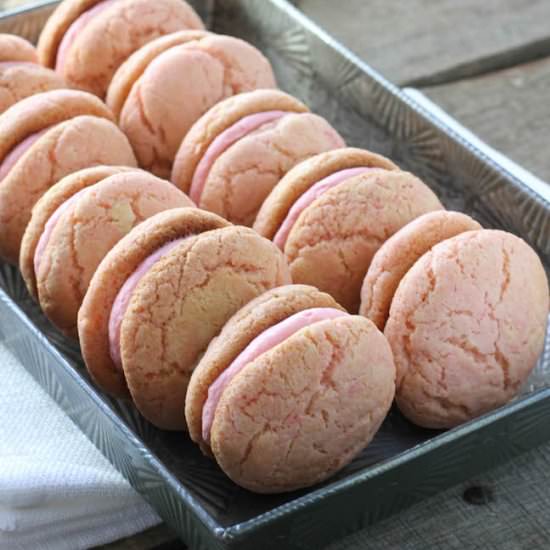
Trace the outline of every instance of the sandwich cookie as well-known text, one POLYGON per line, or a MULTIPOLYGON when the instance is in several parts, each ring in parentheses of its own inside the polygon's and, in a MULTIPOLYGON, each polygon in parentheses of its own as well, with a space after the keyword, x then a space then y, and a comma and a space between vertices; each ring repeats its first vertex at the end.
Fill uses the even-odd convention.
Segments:
POLYGON ((118 120, 123 106, 130 92, 133 85, 143 73, 149 64, 159 55, 170 48, 203 38, 211 34, 207 31, 203 30, 184 30, 182 31, 174 32, 158 38, 143 46, 125 61, 117 70, 108 88, 106 98, 106 103, 112 111, 117 121, 118 120))
POLYGON ((0 33, 0 62, 23 62, 35 64, 38 64, 38 57, 35 47, 27 40, 17 35, 4 33, 0 33))
POLYGON ((397 370, 396 402, 403 414, 413 422, 426 428, 451 428, 504 404, 516 395, 534 367, 543 348, 549 306, 548 283, 544 269, 536 253, 521 239, 509 233, 495 230, 478 230, 465 232, 436 244, 417 261, 403 277, 392 300, 388 319, 384 331, 394 354, 397 370))
MULTIPOLYGON (((109 322, 114 302, 125 283, 145 260, 166 244, 189 236, 229 226, 229 222, 217 216, 195 208, 180 208, 167 211, 146 220, 115 245, 102 261, 93 276, 78 315, 78 326, 79 338, 83 356, 88 370, 101 389, 114 396, 128 396, 128 390, 123 371, 120 367, 120 355, 118 352, 118 342, 114 343, 116 357, 114 362, 112 357, 109 330, 109 322)), ((118 339, 117 335, 113 334, 113 341, 118 339)))
POLYGON ((206 33, 202 35, 178 33, 176 37, 164 37, 148 44, 133 54, 117 72, 113 78, 106 102, 116 110, 120 110, 119 125, 128 137, 134 148, 140 166, 149 170, 162 177, 169 177, 176 153, 184 136, 191 127, 209 108, 226 97, 260 88, 275 88, 276 84, 270 63, 260 51, 245 41, 232 37, 206 33))
POLYGON ((127 139, 111 120, 111 113, 101 101, 88 93, 71 90, 54 90, 29 97, 15 104, 0 116, 0 222, 2 229, 0 236, 0 257, 13 263, 18 263, 21 240, 26 226, 31 216, 32 207, 45 191, 66 175, 82 168, 100 164, 136 166, 135 158, 127 139))
POLYGON ((26 40, 16 35, 0 34, 0 114, 13 104, 28 96, 45 91, 66 87, 62 78, 53 71, 39 65, 34 47, 26 40))
MULTIPOLYGON (((307 285, 285 285, 266 292, 253 300, 237 312, 222 330, 219 336, 213 339, 191 378, 187 394, 185 412, 190 438, 199 445, 205 454, 211 455, 209 437, 203 435, 203 410, 208 397, 209 389, 226 368, 249 343, 271 326, 303 310, 314 308, 330 308, 345 311, 331 296, 307 285)), ((208 433, 209 429, 204 429, 208 433)))
POLYGON ((44 234, 46 226, 53 215, 66 202, 66 198, 112 175, 127 171, 134 171, 136 168, 119 166, 104 166, 100 165, 80 170, 64 177, 55 185, 48 190, 37 202, 33 208, 31 218, 23 235, 19 258, 19 267, 29 293, 38 302, 34 262, 35 252, 38 244, 44 234))
POLYGON ((89 371, 102 388, 117 395, 124 395, 126 384, 137 407, 143 415, 158 427, 166 429, 185 429, 184 411, 186 390, 191 373, 209 343, 230 316, 246 303, 268 289, 288 283, 290 279, 284 257, 270 242, 249 229, 232 226, 216 215, 197 209, 172 209, 157 215, 142 223, 117 244, 105 258, 94 275, 79 314, 79 333, 83 354, 89 371))
POLYGON ((435 211, 420 216, 403 227, 385 242, 375 254, 368 270, 361 289, 361 304, 359 313, 371 319, 380 330, 384 330, 392 299, 402 278, 420 257, 438 243, 442 241, 467 231, 481 229, 480 224, 465 214, 457 212, 445 211, 435 211))
MULTIPOLYGON (((77 314, 92 275, 107 252, 135 226, 150 216, 171 208, 194 206, 187 196, 166 180, 162 180, 146 172, 134 170, 110 175, 92 184, 93 178, 80 178, 79 183, 88 183, 78 191, 73 177, 56 185, 51 199, 47 192, 35 207, 34 214, 40 219, 47 217, 46 212, 52 212, 43 226, 33 254, 33 264, 39 303, 46 316, 65 334, 76 337, 77 314)), ((39 230, 38 224, 31 224, 29 231, 39 230)), ((28 241, 36 240, 31 236, 28 241)))
POLYGON ((443 208, 436 196, 424 183, 410 173, 401 171, 388 159, 360 149, 346 148, 319 154, 297 165, 277 184, 260 209, 254 227, 259 233, 269 238, 284 252, 290 266, 293 282, 310 284, 330 294, 350 312, 358 312, 361 285, 373 256, 383 242, 403 226, 421 214, 443 208))
POLYGON ((395 392, 395 368, 390 348, 382 333, 367 319, 349 314, 329 296, 311 287, 297 285, 275 289, 252 301, 231 318, 210 346, 192 376, 186 403, 186 414, 191 436, 206 452, 211 452, 224 472, 239 485, 258 493, 278 493, 303 488, 325 480, 347 464, 370 442, 390 408, 395 392))
POLYGON ((184 29, 203 29, 203 23, 191 7, 182 0, 74 0, 64 0, 54 12, 47 22, 40 36, 38 44, 38 53, 40 61, 44 66, 54 69, 71 86, 85 90, 103 98, 113 75, 122 62, 133 52, 149 41, 165 34, 184 29))
POLYGON ((189 194, 199 207, 216 213, 235 223, 251 225, 262 203, 278 181, 297 163, 319 153, 346 146, 344 141, 325 119, 309 112, 306 106, 296 99, 278 90, 256 90, 231 97, 215 105, 196 122, 184 138, 176 156, 172 172, 172 181, 189 194))

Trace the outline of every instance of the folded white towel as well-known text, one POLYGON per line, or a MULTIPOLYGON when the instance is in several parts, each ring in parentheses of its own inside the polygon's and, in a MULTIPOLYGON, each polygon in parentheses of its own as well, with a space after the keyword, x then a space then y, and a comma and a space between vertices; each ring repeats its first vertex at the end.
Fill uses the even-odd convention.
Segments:
POLYGON ((85 549, 130 535, 159 523, 160 519, 145 501, 141 498, 26 371, 16 358, 0 342, 0 371, 2 375, 0 386, 0 549, 19 550, 68 550, 85 549))

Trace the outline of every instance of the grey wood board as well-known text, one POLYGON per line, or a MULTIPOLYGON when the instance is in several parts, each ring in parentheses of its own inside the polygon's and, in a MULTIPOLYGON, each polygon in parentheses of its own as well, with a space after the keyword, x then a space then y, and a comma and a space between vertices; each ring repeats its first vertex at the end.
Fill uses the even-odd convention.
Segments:
POLYGON ((417 86, 450 81, 527 61, 536 57, 550 54, 550 3, 546 0, 406 0, 295 0, 295 4, 308 16, 396 84, 417 86))
POLYGON ((435 102, 493 147, 497 149, 544 180, 550 183, 550 57, 501 71, 497 71, 478 77, 440 86, 424 88, 422 91, 435 102))
POLYGON ((550 548, 550 525, 548 519, 550 500, 550 442, 524 454, 508 463, 487 473, 426 500, 393 517, 338 541, 329 546, 325 550, 437 550, 476 550, 528 550, 550 548))

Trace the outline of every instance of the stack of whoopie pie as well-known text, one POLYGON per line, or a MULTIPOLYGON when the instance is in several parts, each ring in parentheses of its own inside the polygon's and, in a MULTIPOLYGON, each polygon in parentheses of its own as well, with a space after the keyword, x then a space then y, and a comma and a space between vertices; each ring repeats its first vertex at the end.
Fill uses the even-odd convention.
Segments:
POLYGON ((240 486, 259 493, 291 491, 321 482, 343 468, 373 439, 394 401, 408 420, 427 428, 451 428, 506 403, 518 393, 542 352, 549 306, 548 281, 539 257, 524 241, 507 232, 484 229, 466 214, 446 210, 432 190, 418 178, 379 154, 347 146, 335 128, 298 99, 278 90, 270 63, 257 48, 243 40, 206 31, 196 12, 183 0, 64 0, 49 18, 36 48, 21 37, 0 34, 0 259, 18 265, 29 292, 52 323, 69 338, 78 339, 89 374, 102 391, 133 402, 142 415, 161 430, 183 430, 240 486))

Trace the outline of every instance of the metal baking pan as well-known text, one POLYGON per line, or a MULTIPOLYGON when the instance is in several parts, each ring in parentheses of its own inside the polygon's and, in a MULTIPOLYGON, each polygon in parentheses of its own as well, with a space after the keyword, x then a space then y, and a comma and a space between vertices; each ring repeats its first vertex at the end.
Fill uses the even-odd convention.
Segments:
MULTIPOLYGON (((78 350, 50 326, 28 295, 16 268, 0 264, 0 338, 98 448, 192 548, 310 549, 367 525, 534 446, 550 438, 550 341, 547 337, 545 352, 520 397, 506 406, 447 433, 416 428, 393 409, 371 445, 339 475, 314 488, 277 496, 258 496, 236 486, 181 433, 160 432, 142 419, 132 405, 106 397, 94 387, 87 375, 78 350)), ((306 102, 312 110, 326 117, 350 143, 387 155, 404 168, 416 173, 438 193, 447 207, 468 212, 488 227, 504 228, 526 239, 540 254, 547 270, 550 265, 550 202, 529 178, 517 177, 511 167, 473 143, 466 132, 409 95, 397 89, 308 20, 286 0, 223 0, 194 3, 212 30, 241 37, 259 46, 272 61, 280 86, 306 102)), ((46 3, 0 17, 0 32, 15 32, 35 41, 55 2, 46 3)))

